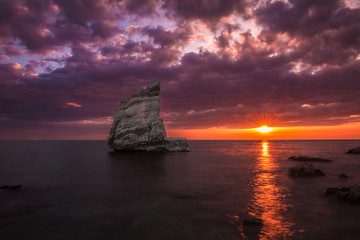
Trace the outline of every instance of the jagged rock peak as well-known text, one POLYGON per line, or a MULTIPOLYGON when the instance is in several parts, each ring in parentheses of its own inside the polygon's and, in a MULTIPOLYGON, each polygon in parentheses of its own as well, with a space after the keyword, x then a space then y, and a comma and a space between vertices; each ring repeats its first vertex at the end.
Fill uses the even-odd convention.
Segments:
POLYGON ((147 87, 140 89, 137 93, 132 95, 127 101, 122 101, 116 110, 115 113, 112 126, 109 133, 108 142, 109 147, 116 150, 145 151, 188 151, 188 144, 185 138, 167 138, 166 132, 161 118, 160 117, 160 100, 159 96, 160 90, 160 83, 156 81, 152 81, 147 87))
POLYGON ((149 85, 141 89, 135 94, 133 94, 131 98, 136 97, 142 97, 149 96, 147 97, 155 96, 159 96, 160 90, 160 83, 157 81, 152 81, 149 85))

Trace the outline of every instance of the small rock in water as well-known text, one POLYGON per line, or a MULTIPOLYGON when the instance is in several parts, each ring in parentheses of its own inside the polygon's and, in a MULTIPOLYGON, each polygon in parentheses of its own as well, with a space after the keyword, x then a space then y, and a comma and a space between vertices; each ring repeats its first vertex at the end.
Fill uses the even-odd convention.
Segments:
POLYGON ((352 149, 351 149, 347 152, 345 153, 350 154, 360 154, 360 146, 356 147, 352 149))
POLYGON ((321 176, 325 176, 325 174, 319 169, 315 169, 312 164, 308 163, 301 163, 303 164, 299 164, 294 167, 289 168, 289 175, 292 177, 308 177, 321 176))
POLYGON ((0 190, 11 191, 16 191, 23 190, 24 188, 24 186, 22 185, 2 185, 4 186, 0 187, 0 190))
POLYGON ((320 162, 332 162, 332 160, 321 158, 308 156, 304 155, 305 156, 297 156, 299 157, 293 156, 289 157, 290 160, 303 161, 320 162))
POLYGON ((329 197, 331 196, 335 196, 339 199, 344 199, 344 200, 360 202, 360 186, 356 185, 352 185, 354 186, 347 187, 343 186, 344 187, 334 188, 329 188, 327 189, 325 194, 329 197))
POLYGON ((259 218, 255 217, 248 217, 244 219, 244 223, 246 224, 257 225, 261 225, 263 224, 263 220, 259 218))
POLYGON ((345 174, 340 174, 339 177, 340 178, 345 179, 350 177, 345 174))

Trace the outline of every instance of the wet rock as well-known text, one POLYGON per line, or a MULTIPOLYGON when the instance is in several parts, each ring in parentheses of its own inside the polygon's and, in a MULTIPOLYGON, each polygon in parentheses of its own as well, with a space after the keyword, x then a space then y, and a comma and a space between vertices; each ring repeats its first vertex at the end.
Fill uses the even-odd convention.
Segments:
POLYGON ((340 173, 339 178, 344 179, 346 179, 350 177, 345 174, 341 174, 340 173))
POLYGON ((24 186, 22 185, 4 185, 0 187, 0 190, 7 191, 19 191, 24 189, 24 186))
POLYGON ((334 196, 338 198, 338 199, 342 199, 344 200, 360 202, 360 186, 356 185, 352 185, 354 186, 347 187, 343 186, 338 188, 329 188, 327 189, 325 194, 329 197, 334 196))
POLYGON ((159 96, 160 90, 160 83, 155 81, 150 83, 147 87, 140 89, 137 93, 133 95, 126 101, 121 102, 116 110, 113 121, 112 127, 109 133, 108 142, 109 147, 121 151, 140 151, 163 152, 169 151, 173 152, 182 151, 188 151, 189 149, 187 141, 185 138, 167 138, 166 132, 163 123, 163 121, 160 117, 160 100, 159 96))
POLYGON ((319 169, 315 169, 313 165, 309 163, 303 163, 299 164, 294 167, 289 168, 289 176, 294 177, 310 177, 321 176, 325 176, 325 174, 319 169))
POLYGON ((360 154, 360 146, 359 146, 357 147, 356 147, 347 151, 346 153, 349 154, 360 154))
POLYGON ((288 158, 291 160, 301 161, 308 162, 332 162, 332 160, 321 158, 314 157, 303 155, 305 156, 292 156, 288 158))
POLYGON ((261 225, 263 224, 263 220, 259 218, 255 217, 248 217, 246 218, 245 218, 243 222, 245 223, 243 224, 254 225, 261 225))

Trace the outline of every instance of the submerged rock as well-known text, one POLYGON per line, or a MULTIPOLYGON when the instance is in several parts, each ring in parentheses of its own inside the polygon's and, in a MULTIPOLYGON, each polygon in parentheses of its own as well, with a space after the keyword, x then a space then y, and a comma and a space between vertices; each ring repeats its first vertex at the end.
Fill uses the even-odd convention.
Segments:
POLYGON ((356 147, 352 149, 351 149, 347 152, 345 153, 350 154, 360 154, 360 146, 356 147))
POLYGON ((246 218, 245 218, 243 222, 245 223, 243 224, 256 225, 261 225, 263 224, 263 220, 259 218, 255 217, 248 217, 246 218))
POLYGON ((299 164, 294 167, 289 168, 289 176, 294 177, 310 177, 321 176, 325 176, 325 174, 319 169, 315 169, 312 164, 308 163, 303 163, 299 164))
POLYGON ((352 185, 354 186, 347 187, 343 186, 344 187, 334 188, 329 188, 327 189, 325 194, 329 197, 331 196, 335 196, 340 199, 344 199, 344 200, 360 202, 360 186, 356 185, 352 185))
POLYGON ((137 93, 133 95, 126 101, 122 101, 116 110, 114 117, 112 126, 107 139, 109 147, 116 150, 139 151, 153 151, 162 152, 169 151, 173 152, 182 151, 189 151, 187 140, 184 138, 167 138, 162 119, 160 117, 160 100, 159 96, 160 90, 160 83, 156 81, 152 81, 146 88, 140 89, 137 93))
POLYGON ((346 179, 350 177, 345 174, 341 174, 340 173, 339 178, 344 179, 346 179))
POLYGON ((299 157, 293 156, 289 157, 290 160, 302 161, 307 162, 305 161, 314 162, 332 162, 332 160, 321 158, 314 157, 303 155, 305 156, 297 156, 299 157))
POLYGON ((0 187, 0 190, 9 191, 19 191, 24 189, 24 186, 22 185, 4 185, 0 187))

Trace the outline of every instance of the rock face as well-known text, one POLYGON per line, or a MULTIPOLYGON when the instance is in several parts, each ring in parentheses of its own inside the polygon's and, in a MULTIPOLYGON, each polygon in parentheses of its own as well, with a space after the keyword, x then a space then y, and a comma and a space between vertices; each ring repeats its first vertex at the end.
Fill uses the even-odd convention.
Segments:
POLYGON ((360 186, 356 185, 348 187, 331 188, 328 188, 326 191, 326 196, 335 196, 340 199, 344 199, 344 200, 360 202, 360 186))
POLYGON ((360 154, 360 146, 356 147, 352 149, 351 149, 346 153, 349 154, 360 154))
POLYGON ((188 151, 189 149, 188 144, 185 138, 167 138, 162 119, 160 117, 160 100, 159 96, 160 90, 160 83, 155 81, 149 84, 146 88, 140 89, 137 93, 133 95, 126 101, 122 101, 116 110, 114 117, 112 126, 107 139, 109 147, 116 150, 139 151, 155 151, 162 152, 169 151, 173 152, 178 151, 188 151))
POLYGON ((294 167, 289 168, 289 176, 294 177, 310 177, 321 176, 325 176, 325 174, 319 169, 315 169, 312 164, 308 163, 301 163, 303 164, 299 164, 294 167))
POLYGON ((332 160, 322 158, 312 157, 304 155, 305 156, 297 156, 299 157, 293 156, 289 157, 289 160, 303 161, 305 162, 309 161, 310 162, 332 162, 332 160))

